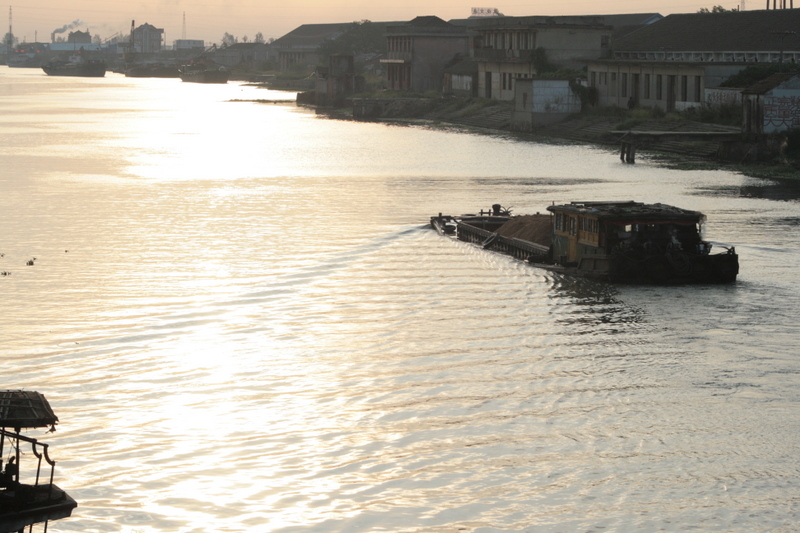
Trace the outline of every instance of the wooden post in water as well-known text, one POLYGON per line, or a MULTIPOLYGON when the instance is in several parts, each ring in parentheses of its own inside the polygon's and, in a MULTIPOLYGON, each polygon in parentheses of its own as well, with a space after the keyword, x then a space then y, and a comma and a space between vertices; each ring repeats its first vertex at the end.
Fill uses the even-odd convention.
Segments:
POLYGON ((636 148, 634 142, 622 141, 621 146, 620 157, 621 161, 630 164, 635 164, 635 158, 636 148))

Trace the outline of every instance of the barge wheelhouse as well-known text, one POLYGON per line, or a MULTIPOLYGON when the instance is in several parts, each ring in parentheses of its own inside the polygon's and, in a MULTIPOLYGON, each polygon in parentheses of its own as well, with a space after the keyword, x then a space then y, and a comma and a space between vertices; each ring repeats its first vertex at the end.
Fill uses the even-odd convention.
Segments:
POLYGON ((712 253, 712 244, 701 239, 701 229, 706 217, 702 213, 663 204, 647 204, 630 201, 620 202, 574 202, 564 205, 551 206, 547 208, 553 215, 552 258, 555 263, 575 268, 581 273, 606 277, 611 281, 669 283, 674 282, 727 283, 735 280, 739 270, 738 257, 734 248, 723 248, 723 253, 712 253))

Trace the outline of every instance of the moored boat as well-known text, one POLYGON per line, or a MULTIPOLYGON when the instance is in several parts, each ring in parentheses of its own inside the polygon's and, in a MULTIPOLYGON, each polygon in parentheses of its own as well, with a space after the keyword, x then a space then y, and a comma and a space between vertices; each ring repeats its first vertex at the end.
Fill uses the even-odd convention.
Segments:
POLYGON ((22 43, 13 49, 8 55, 7 60, 7 64, 9 68, 40 68, 45 64, 49 57, 49 49, 47 45, 43 43, 22 43))
POLYGON ((179 75, 182 81, 187 82, 201 83, 224 84, 228 82, 230 73, 225 67, 219 66, 205 62, 195 62, 179 67, 179 75))
POLYGON ((0 532, 22 531, 26 527, 39 523, 47 525, 49 521, 69 517, 77 504, 75 500, 53 483, 55 464, 49 454, 49 445, 31 437, 20 434, 23 428, 50 428, 53 432, 58 420, 44 396, 35 391, 5 390, 0 392, 0 472, 0 532), (27 449, 31 451, 34 458, 22 465, 22 460, 28 457, 27 449))
POLYGON ((50 76, 94 77, 104 77, 106 72, 107 67, 105 61, 98 59, 86 59, 81 54, 71 56, 68 60, 53 60, 42 66, 45 73, 50 76))
POLYGON ((537 266, 567 274, 620 283, 678 284, 683 283, 729 283, 735 281, 739 270, 738 256, 734 247, 722 247, 722 253, 712 253, 713 244, 701 238, 702 226, 706 219, 702 213, 658 203, 648 204, 631 201, 592 201, 548 206, 550 214, 516 217, 499 205, 484 213, 455 216, 439 215, 431 218, 431 225, 441 233, 452 235, 463 241, 481 244, 485 248, 508 253, 537 266))

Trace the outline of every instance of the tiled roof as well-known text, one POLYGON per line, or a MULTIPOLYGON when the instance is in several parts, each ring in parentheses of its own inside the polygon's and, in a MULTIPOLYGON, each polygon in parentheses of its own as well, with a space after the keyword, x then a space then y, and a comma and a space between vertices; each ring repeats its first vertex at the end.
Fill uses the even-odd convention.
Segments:
POLYGON ((615 52, 635 51, 778 51, 782 49, 786 51, 800 51, 800 9, 737 11, 732 12, 712 13, 673 14, 649 25, 645 25, 614 42, 613 47, 615 52))
POLYGON ((748 87, 742 91, 742 94, 764 94, 796 76, 800 76, 797 72, 778 72, 748 87))
POLYGON ((481 30, 510 30, 531 27, 549 27, 570 28, 603 27, 611 24, 605 22, 605 16, 600 15, 590 16, 577 15, 575 16, 533 16, 511 17, 493 17, 477 19, 477 24, 474 29, 481 30))
POLYGON ((547 210, 553 212, 566 212, 576 214, 591 215, 603 220, 634 221, 642 223, 667 220, 678 221, 700 221, 705 217, 702 213, 660 203, 652 204, 647 204, 631 201, 588 201, 586 202, 572 202, 572 204, 548 206, 547 210))
POLYGON ((346 23, 324 24, 306 24, 299 27, 274 41, 273 45, 277 47, 290 46, 315 46, 320 44, 327 39, 337 35, 350 27, 353 23, 350 22, 346 23))
POLYGON ((416 26, 423 26, 446 27, 450 27, 451 24, 436 16, 418 16, 406 24, 416 26))
POLYGON ((27 428, 53 426, 59 421, 44 396, 36 391, 10 390, 2 390, 0 394, 0 428, 27 428))
POLYGON ((606 15, 601 16, 605 24, 616 28, 624 26, 638 26, 652 23, 663 18, 659 13, 639 13, 637 14, 628 14, 606 15))
POLYGON ((419 16, 412 20, 404 23, 397 24, 393 24, 387 27, 387 34, 396 35, 402 35, 419 33, 426 34, 453 34, 466 35, 467 30, 464 26, 452 24, 436 16, 419 16))

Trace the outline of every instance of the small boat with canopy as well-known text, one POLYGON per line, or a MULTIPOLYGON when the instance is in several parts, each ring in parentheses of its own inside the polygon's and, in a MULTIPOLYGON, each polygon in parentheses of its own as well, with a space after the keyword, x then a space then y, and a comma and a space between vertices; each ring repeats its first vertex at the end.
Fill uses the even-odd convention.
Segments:
POLYGON ((58 419, 43 394, 34 391, 14 390, 1 390, 0 395, 0 533, 16 532, 40 523, 44 524, 45 532, 49 521, 69 517, 77 505, 76 501, 54 483, 55 463, 49 453, 49 445, 35 438, 22 434, 23 429, 48 428, 54 432, 58 419))

